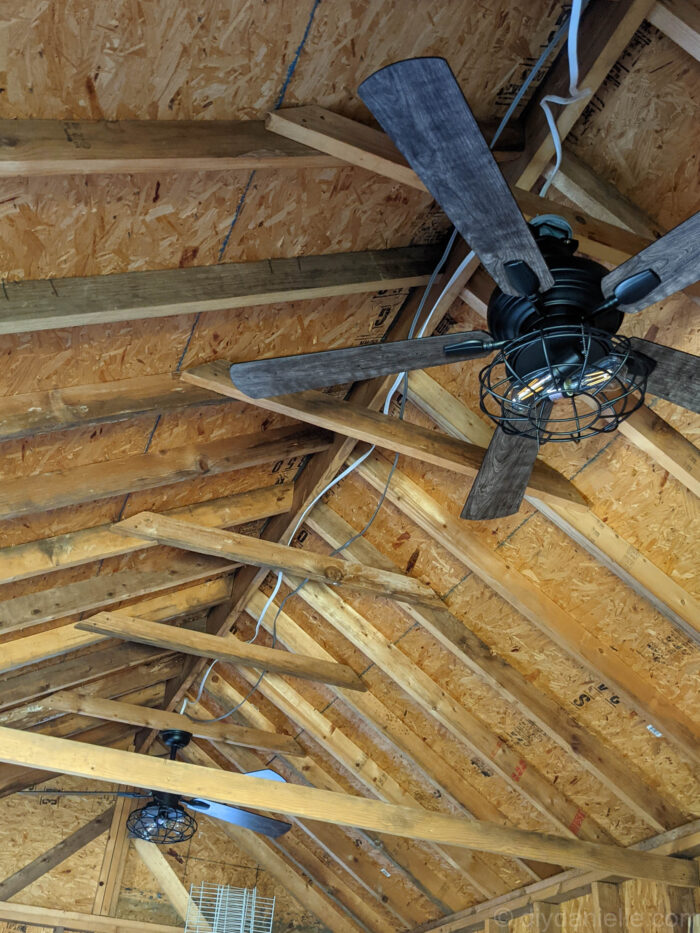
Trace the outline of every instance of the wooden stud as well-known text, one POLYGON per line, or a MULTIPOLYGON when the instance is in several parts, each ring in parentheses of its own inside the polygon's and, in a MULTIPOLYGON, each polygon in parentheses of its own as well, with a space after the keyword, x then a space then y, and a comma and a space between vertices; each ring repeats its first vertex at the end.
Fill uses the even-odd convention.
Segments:
MULTIPOLYGON (((111 525, 102 525, 0 549, 0 585, 43 574, 156 546, 155 542, 139 537, 117 536, 111 532, 111 525)), ((183 518, 208 527, 229 527, 287 512, 292 505, 293 484, 286 483, 192 504, 182 508, 167 510, 165 514, 183 518)))
POLYGON ((331 683, 357 690, 366 689, 352 669, 343 664, 329 663, 319 659, 243 642, 233 636, 223 638, 146 620, 142 617, 133 617, 121 612, 104 612, 75 624, 81 631, 119 638, 138 643, 156 646, 201 657, 216 659, 235 665, 250 665, 268 671, 273 671, 322 683, 331 683))
POLYGON ((302 749, 291 736, 273 734, 228 723, 200 723, 178 714, 131 704, 89 696, 77 691, 73 693, 59 692, 53 694, 43 703, 47 708, 116 721, 159 731, 170 729, 183 730, 206 740, 242 746, 294 756, 303 754, 302 749))
POLYGON ((484 924, 484 933, 508 933, 509 924, 507 919, 500 919, 496 917, 489 917, 484 924))
POLYGON ((155 488, 201 477, 215 475, 327 449, 330 442, 329 435, 312 429, 282 428, 213 442, 192 444, 164 452, 150 452, 125 458, 85 465, 78 470, 70 469, 17 478, 5 482, 0 493, 0 520, 128 493, 138 490, 155 488))
POLYGON ((201 932, 211 931, 211 926, 193 903, 188 919, 189 894, 158 845, 133 837, 131 844, 143 863, 149 870, 157 882, 161 890, 177 913, 185 920, 195 924, 201 932))
POLYGON ((559 918, 560 910, 559 905, 553 903, 542 901, 535 901, 533 904, 533 922, 534 926, 533 933, 554 933, 558 929, 557 925, 559 918))
MULTIPOLYGON (((407 455, 473 477, 477 474, 486 451, 473 445, 416 425, 336 399, 321 392, 313 391, 254 400, 235 388, 229 375, 229 364, 222 360, 200 366, 183 374, 183 379, 195 385, 209 389, 309 423, 313 425, 407 455)), ((528 489, 549 501, 564 501, 575 506, 585 507, 585 500, 570 482, 542 462, 536 462, 530 480, 528 489)))
POLYGON ((653 5, 647 17, 648 21, 665 34, 691 56, 700 61, 700 11, 693 0, 661 0, 653 5))
POLYGON ((0 334, 32 332, 41 330, 223 310, 301 300, 413 287, 426 283, 439 257, 434 247, 415 246, 389 250, 298 257, 245 263, 231 263, 171 270, 102 275, 91 278, 68 278, 8 283, 5 288, 0 334))
POLYGON ((150 512, 144 512, 116 524, 113 531, 130 535, 141 535, 161 543, 216 556, 222 556, 259 567, 285 571, 329 583, 421 605, 435 605, 438 599, 431 589, 418 580, 396 573, 390 573, 333 557, 315 554, 245 535, 206 528, 150 512))
POLYGON ((624 910, 621 893, 619 886, 614 884, 599 882, 594 882, 591 887, 593 933, 624 933, 624 910))
POLYGON ((111 807, 78 829, 4 880, 0 882, 0 900, 8 900, 49 872, 108 830, 115 809, 111 807))
POLYGON ((646 453, 697 496, 700 496, 700 459, 697 448, 686 438, 646 406, 642 406, 619 425, 618 430, 627 440, 646 453))
POLYGON ((0 920, 55 929, 57 921, 63 924, 64 929, 81 933, 183 933, 183 927, 151 923, 140 920, 117 919, 73 911, 67 911, 54 907, 49 908, 4 902, 0 902, 0 920))
MULTIPOLYGON (((93 906, 93 913, 102 916, 113 916, 116 912, 128 849, 128 839, 126 823, 135 801, 130 798, 121 797, 117 799, 101 865, 93 906)), ((120 785, 118 790, 127 790, 126 786, 120 785)))
MULTIPOLYGON (((387 490, 387 498, 475 573, 491 588, 583 665, 594 671, 647 720, 656 724, 692 762, 700 762, 700 755, 697 739, 698 729, 694 722, 656 690, 652 682, 637 671, 631 672, 629 668, 615 653, 522 574, 507 565, 498 555, 465 530, 464 523, 450 515, 422 489, 397 469, 387 490)), ((385 487, 390 464, 374 455, 358 467, 358 473, 380 492, 385 487)))

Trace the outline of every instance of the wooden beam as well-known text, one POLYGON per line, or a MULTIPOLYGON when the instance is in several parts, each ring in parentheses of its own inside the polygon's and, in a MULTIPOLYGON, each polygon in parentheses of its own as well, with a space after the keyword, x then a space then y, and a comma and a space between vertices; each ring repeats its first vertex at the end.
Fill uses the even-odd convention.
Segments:
MULTIPOLYGON (((481 930, 487 918, 497 915, 506 915, 512 919, 530 913, 536 901, 550 901, 554 903, 561 903, 588 894, 592 884, 598 881, 620 880, 618 876, 594 869, 590 871, 567 871, 515 890, 506 895, 466 909, 422 926, 413 933, 470 933, 481 930)), ((695 851, 700 843, 700 819, 691 823, 632 845, 629 850, 654 852, 666 855, 676 855, 695 851)))
MULTIPOLYGON (((360 166, 398 182, 420 190, 425 190, 423 183, 405 161, 386 134, 378 130, 315 106, 279 110, 267 115, 268 127, 284 137, 296 139, 325 153, 331 153, 348 163, 360 166)), ((550 213, 560 214, 570 223, 582 251, 599 260, 619 264, 638 252, 651 242, 650 236, 641 236, 579 209, 573 210, 555 201, 532 194, 521 186, 512 188, 513 194, 526 217, 550 213)))
POLYGON ((624 933, 625 929, 623 899, 618 885, 601 882, 594 882, 591 887, 592 913, 591 911, 593 933, 624 933))
POLYGON ((176 374, 151 375, 110 382, 68 387, 6 397, 0 415, 0 441, 35 436, 55 431, 75 428, 89 424, 97 424, 121 421, 138 415, 176 410, 187 407, 208 405, 212 403, 221 404, 220 396, 183 383, 176 374))
POLYGON ((157 730, 178 729, 207 740, 296 756, 303 754, 303 750, 291 736, 274 734, 229 723, 201 723, 179 714, 91 696, 79 690, 73 693, 59 692, 53 694, 42 704, 50 709, 81 714, 157 730))
POLYGON ((65 930, 76 931, 80 933, 183 933, 183 927, 151 923, 140 920, 126 920, 73 911, 66 911, 56 907, 47 908, 0 901, 0 919, 10 922, 52 928, 58 923, 62 924, 65 930))
POLYGON ((166 570, 133 570, 119 571, 14 598, 0 603, 0 634, 15 633, 42 623, 49 622, 119 603, 130 604, 142 597, 232 572, 239 565, 232 562, 190 557, 190 560, 173 560, 166 570))
POLYGON ((535 901, 533 905, 533 933, 554 933, 560 914, 560 909, 559 905, 549 902, 543 901, 535 901))
MULTIPOLYGON (((588 89, 594 95, 653 6, 656 0, 591 0, 583 14, 578 35, 579 87, 588 89)), ((532 188, 554 154, 554 146, 544 112, 539 103, 545 95, 567 96, 569 77, 567 55, 559 55, 529 102, 524 115, 525 121, 526 147, 518 159, 503 166, 504 173, 510 182, 528 190, 532 188)), ((590 96, 556 111, 555 118, 560 137, 564 140, 590 101, 590 96)))
POLYGON ((215 475, 292 457, 300 456, 327 449, 330 443, 329 435, 317 430, 286 427, 212 442, 191 444, 166 451, 157 451, 81 466, 80 470, 68 469, 7 480, 0 491, 0 520, 111 497, 143 489, 150 489, 207 476, 215 475))
MULTIPOLYGON (((4 645, 0 658, 0 673, 10 672, 40 662, 108 641, 105 636, 78 629, 74 623, 31 635, 19 638, 4 645)), ((159 621, 176 617, 191 608, 190 596, 194 595, 197 599, 199 594, 190 594, 184 589, 163 597, 154 597, 136 604, 141 617, 145 619, 159 621)), ((222 585, 218 590, 218 597, 223 599, 230 585, 227 581, 222 581, 222 585)))
POLYGON ((190 898, 187 890, 157 844, 133 837, 131 844, 141 860, 151 873, 169 902, 182 919, 196 925, 197 931, 203 933, 211 930, 210 924, 193 903, 188 917, 188 910, 190 898))
MULTIPOLYGON (((409 424, 397 419, 315 391, 258 399, 249 398, 234 386, 229 375, 230 364, 222 360, 196 367, 183 375, 183 379, 191 383, 296 419, 431 463, 474 478, 479 469, 485 453, 483 449, 414 424, 409 424)), ((536 461, 528 489, 549 500, 561 501, 585 507, 585 500, 571 483, 541 461, 536 461)))
MULTIPOLYGON (((650 601, 654 607, 693 640, 697 642, 700 629, 700 602, 606 523, 596 516, 593 510, 568 509, 563 502, 555 506, 533 496, 527 496, 527 501, 640 595, 650 601)), ((425 372, 416 371, 409 375, 409 398, 443 430, 456 436, 488 447, 493 430, 459 399, 452 395, 425 372)))
POLYGON ((109 828, 115 808, 111 807, 75 831, 14 873, 0 882, 0 900, 5 901, 10 899, 57 866, 96 839, 109 828))
MULTIPOLYGON (((441 610, 409 608, 405 610, 463 665, 477 675, 503 699, 512 705, 621 800, 641 819, 658 830, 683 823, 686 815, 675 804, 653 789, 627 765, 620 761, 618 753, 608 748, 571 716, 556 702, 497 654, 443 604, 441 610)), ((306 521, 309 527, 335 548, 348 540, 355 530, 326 505, 319 504, 306 521)), ((362 537, 346 549, 347 556, 374 562, 377 566, 391 567, 393 563, 362 537)), ((277 620, 278 636, 284 643, 289 631, 288 617, 281 612, 277 620)), ((352 698, 344 694, 344 699, 352 705, 366 705, 366 697, 352 698)), ((492 814, 480 818, 495 819, 492 814)), ((365 718, 372 719, 366 711, 365 718)))
POLYGON ((145 644, 206 658, 216 659, 234 665, 249 665, 263 670, 286 674, 315 682, 341 685, 350 689, 361 690, 366 689, 354 671, 346 665, 326 662, 317 658, 295 654, 285 651, 242 642, 234 636, 224 638, 148 621, 142 617, 133 617, 121 612, 104 612, 75 624, 83 631, 145 644))
POLYGON ((313 579, 420 605, 435 605, 439 599, 430 588, 415 578, 396 573, 389 573, 335 557, 315 554, 245 535, 206 528, 150 512, 144 512, 116 524, 113 530, 131 535, 142 535, 158 542, 214 556, 222 556, 258 567, 284 571, 313 579))
MULTIPOLYGON (((275 787, 274 806, 280 813, 445 844, 619 873, 625 877, 639 877, 685 887, 695 887, 699 884, 698 866, 692 862, 490 824, 478 821, 471 822, 451 816, 311 788, 281 784, 275 787)), ((266 809, 270 807, 270 784, 264 779, 219 772, 179 762, 139 756, 137 766, 132 753, 103 747, 77 745, 69 740, 27 733, 0 727, 0 760, 38 769, 50 768, 75 776, 116 783, 134 782, 144 788, 169 792, 191 794, 230 805, 266 809)))
POLYGON ((647 17, 650 23, 656 27, 696 60, 700 60, 700 10, 694 0, 661 0, 653 5, 647 17))
MULTIPOLYGON (((135 802, 134 799, 121 797, 116 802, 101 865, 93 906, 93 913, 102 916, 113 916, 116 912, 128 850, 128 837, 126 823, 135 802)), ((118 790, 126 790, 126 785, 118 785, 118 790)))
POLYGON ((3 312, 0 318, 0 334, 32 332, 41 330, 223 310, 301 300, 413 287, 426 283, 439 257, 435 247, 412 246, 390 250, 308 256, 243 263, 230 263, 183 269, 123 273, 83 278, 67 278, 7 283, 4 290, 3 312))
MULTIPOLYGON (((342 165, 342 161, 268 131, 262 121, 187 120, 167 121, 71 121, 49 120, 0 120, 0 177, 74 175, 98 173, 148 173, 190 171, 239 171, 243 170, 325 168, 342 165)), ((494 154, 499 158, 508 158, 522 143, 522 135, 511 128, 494 154)), ((495 131, 495 124, 484 124, 483 129, 487 134, 495 131)))
MULTIPOLYGON (((156 543, 143 538, 112 534, 110 525, 101 525, 0 549, 0 584, 12 582, 91 562, 132 553, 147 548, 155 547, 156 543)), ((183 518, 208 527, 229 527, 284 513, 292 504, 293 484, 285 483, 197 503, 182 508, 167 510, 165 514, 183 518)))
MULTIPOLYGON (((492 589, 526 617, 564 650, 587 668, 592 670, 646 719, 657 726, 692 762, 700 762, 697 724, 657 690, 652 680, 637 670, 632 671, 613 649, 591 633, 528 578, 508 565, 491 549, 466 530, 462 521, 449 515, 432 497, 397 469, 387 492, 387 498, 469 568, 492 589)), ((384 490, 390 464, 373 455, 358 468, 358 473, 376 489, 384 490)))

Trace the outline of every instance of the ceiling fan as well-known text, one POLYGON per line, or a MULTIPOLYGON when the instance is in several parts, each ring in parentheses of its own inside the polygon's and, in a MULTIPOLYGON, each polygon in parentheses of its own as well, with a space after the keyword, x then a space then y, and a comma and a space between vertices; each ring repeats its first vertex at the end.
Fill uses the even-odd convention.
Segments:
POLYGON ((578 245, 566 220, 550 214, 526 223, 447 62, 441 58, 418 58, 397 62, 378 71, 361 84, 358 93, 497 284, 488 305, 488 332, 475 331, 233 364, 229 373, 237 387, 251 397, 266 397, 496 354, 480 374, 481 409, 498 425, 461 514, 467 519, 495 519, 518 511, 541 443, 549 441, 575 441, 614 429, 643 403, 646 390, 695 411, 700 411, 700 358, 645 340, 617 335, 625 313, 635 313, 700 279, 700 211, 612 271, 575 253, 578 245))
MULTIPOLYGON (((127 820, 127 830, 132 837, 161 845, 178 843, 190 839, 197 830, 197 821, 189 810, 274 838, 281 836, 291 829, 291 824, 239 808, 199 798, 187 798, 179 794, 153 791, 149 803, 132 811, 127 820)), ((176 728, 159 732, 160 741, 169 749, 169 758, 174 761, 178 751, 188 745, 192 737, 191 733, 176 728)), ((270 769, 264 769, 248 773, 247 776, 286 783, 283 777, 270 769)), ((34 793, 76 796, 93 795, 96 791, 31 791, 25 793, 34 793)), ((111 796, 141 798, 148 795, 126 791, 111 792, 111 796)))
MULTIPOLYGON (((184 799, 183 795, 154 791, 151 802, 131 812, 127 821, 127 829, 132 836, 161 845, 181 842, 191 838, 197 829, 197 822, 190 810, 275 838, 279 837, 291 829, 291 824, 245 810, 216 802, 197 798, 184 799)), ((175 760, 178 751, 188 745, 192 737, 189 732, 173 729, 160 732, 159 737, 164 745, 169 748, 171 760, 175 760)), ((269 769, 249 773, 251 776, 284 783, 284 777, 269 769)))

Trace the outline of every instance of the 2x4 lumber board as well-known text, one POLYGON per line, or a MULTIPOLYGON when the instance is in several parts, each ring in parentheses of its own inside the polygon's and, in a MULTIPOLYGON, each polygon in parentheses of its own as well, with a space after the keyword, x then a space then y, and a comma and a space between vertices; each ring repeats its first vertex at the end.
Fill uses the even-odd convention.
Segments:
POLYGON ((346 665, 326 662, 318 658, 294 654, 286 651, 246 643, 232 636, 226 638, 195 632, 147 620, 142 617, 133 617, 121 612, 104 612, 75 624, 83 631, 127 640, 206 658, 216 659, 234 665, 249 665, 263 670, 286 674, 321 683, 334 684, 357 690, 366 689, 354 671, 346 665))
POLYGON ((211 926, 200 912, 195 904, 189 905, 190 898, 187 890, 161 850, 161 846, 133 837, 131 844, 141 860, 151 873, 169 902, 182 919, 195 926, 198 932, 205 933, 211 930, 211 926))
POLYGON ((0 900, 8 900, 79 851, 106 831, 111 823, 114 808, 113 806, 79 828, 7 878, 0 882, 0 900))
POLYGON ((82 278, 67 278, 9 283, 5 285, 0 320, 0 334, 18 333, 240 308, 285 302, 413 287, 426 283, 438 259, 435 247, 412 246, 388 250, 301 257, 158 271, 133 272, 82 278))
MULTIPOLYGON (((432 536, 454 556, 465 564, 486 584, 545 633, 560 647, 611 687, 649 722, 654 723, 692 762, 700 762, 700 752, 698 744, 699 726, 658 691, 652 681, 637 670, 632 671, 613 649, 594 635, 525 576, 506 564, 497 554, 465 530, 463 522, 447 513, 434 499, 400 471, 396 470, 387 492, 387 499, 432 536)), ((384 490, 390 464, 373 456, 358 467, 358 473, 376 489, 384 490)))
MULTIPOLYGON (((530 912, 536 901, 562 903, 589 893, 592 884, 599 881, 620 881, 620 876, 593 869, 589 871, 569 870, 515 890, 506 895, 455 913, 442 919, 424 924, 415 929, 412 933, 470 933, 480 929, 488 918, 495 915, 505 915, 516 918, 530 912)), ((677 855, 695 851, 700 842, 700 819, 696 821, 642 841, 629 847, 632 851, 654 852, 665 855, 677 855)))
POLYGON ((323 168, 339 164, 338 160, 331 158, 292 141, 281 139, 267 131, 263 121, 212 121, 206 120, 134 121, 0 120, 0 177, 70 175, 100 173, 146 173, 176 171, 229 171, 280 168, 323 168))
MULTIPOLYGON (((301 592, 301 597, 311 608, 322 616, 417 703, 427 714, 438 721, 448 732, 489 765, 512 790, 529 802, 562 833, 593 841, 610 842, 614 839, 561 792, 535 767, 498 736, 481 720, 453 698, 406 656, 392 646, 379 630, 328 587, 308 582, 301 592)), ((289 582, 294 586, 298 582, 292 577, 289 582)))
MULTIPOLYGON (((591 95, 556 111, 555 118, 560 138, 564 140, 590 101, 654 5, 655 0, 591 0, 583 14, 578 35, 579 87, 590 90, 591 95)), ((531 99, 525 112, 526 146, 518 159, 503 166, 505 176, 510 182, 528 190, 532 188, 554 154, 554 146, 546 119, 540 103, 545 95, 567 96, 569 86, 568 60, 564 49, 560 54, 531 99)))
POLYGON ((300 430, 296 427, 287 427, 201 444, 191 444, 169 450, 155 450, 125 458, 84 465, 79 470, 69 469, 7 480, 0 491, 0 520, 111 497, 144 489, 156 488, 205 476, 216 475, 266 463, 317 452, 328 448, 331 439, 326 433, 313 429, 300 430))
MULTIPOLYGON (((110 525, 102 525, 0 549, 0 584, 12 582, 83 564, 110 558, 157 546, 155 542, 139 537, 112 534, 110 525)), ((293 483, 284 483, 197 503, 180 508, 168 510, 164 514, 183 518, 208 527, 229 527, 284 513, 291 508, 293 497, 293 483)))
POLYGON ((508 933, 508 922, 495 918, 488 918, 484 925, 484 933, 508 933))
POLYGON ((160 731, 174 729, 189 732, 194 736, 210 741, 241 746, 298 757, 304 753, 292 736, 275 734, 228 723, 201 723, 179 714, 96 697, 77 691, 72 693, 64 692, 53 693, 44 703, 50 709, 96 717, 111 721, 117 721, 160 731))
POLYGON ((118 381, 61 388, 12 396, 4 399, 0 419, 0 441, 34 436, 88 425, 120 421, 142 414, 166 412, 185 407, 198 406, 222 402, 221 397, 182 382, 176 373, 137 377, 118 381))
POLYGON ((237 533, 205 528, 152 512, 143 512, 114 525, 114 530, 144 536, 164 544, 239 561, 245 564, 291 573, 312 579, 419 605, 436 605, 439 600, 435 593, 425 584, 414 578, 397 573, 391 573, 334 557, 310 553, 288 546, 237 533))
MULTIPOLYGON (((619 755, 603 744, 574 719, 552 698, 541 691, 517 670, 498 655, 444 605, 440 610, 409 608, 405 610, 463 664, 484 681, 500 696, 515 707, 618 797, 640 818, 658 830, 683 823, 686 816, 676 805, 651 788, 619 759, 619 755)), ((344 543, 355 532, 346 522, 326 505, 319 504, 307 520, 307 526, 334 547, 344 543)), ((361 537, 346 550, 347 555, 385 567, 394 565, 369 542, 361 537)), ((282 612, 278 619, 278 633, 283 642, 286 629, 285 616, 282 612)), ((346 697, 346 701, 359 705, 365 698, 355 701, 346 697)))
MULTIPOLYGON (((554 506, 534 497, 527 496, 527 500, 558 527, 651 604, 691 639, 697 642, 700 629, 700 602, 595 514, 593 510, 568 509, 564 503, 554 506)), ((452 395, 424 371, 415 371, 409 375, 409 398, 443 430, 458 437, 487 446, 494 431, 459 399, 452 395)))
POLYGON ((619 885, 601 882, 594 882, 591 886, 592 909, 591 914, 593 933, 624 933, 624 906, 619 885))
MULTIPOLYGON (((360 166, 398 182, 420 190, 426 190, 422 182, 406 162, 385 133, 315 106, 310 106, 277 111, 268 115, 268 126, 277 133, 288 138, 297 139, 324 152, 333 154, 348 163, 360 166)), ((619 264, 649 245, 650 238, 620 229, 619 224, 613 224, 580 210, 572 210, 556 202, 530 193, 521 186, 512 189, 520 208, 528 218, 539 214, 556 213, 564 216, 571 225, 583 251, 597 259, 619 264)))
MULTIPOLYGON (((469 821, 409 807, 391 805, 378 801, 288 784, 275 786, 275 810, 281 813, 443 844, 607 871, 627 877, 638 877, 684 887, 697 887, 700 881, 697 863, 523 830, 503 827, 479 821, 469 821)), ((166 761, 143 755, 135 762, 133 753, 108 748, 79 746, 69 740, 27 733, 0 727, 0 760, 37 769, 51 768, 74 776, 115 783, 131 782, 147 789, 194 795, 235 806, 270 809, 270 784, 265 779, 220 772, 175 761, 166 761)))
MULTIPOLYGON (((76 624, 69 624, 47 631, 21 637, 5 644, 0 655, 0 673, 9 673, 36 663, 58 657, 108 641, 107 637, 77 628, 76 624)), ((190 592, 195 588, 188 588, 179 590, 164 597, 155 597, 138 603, 131 609, 136 609, 143 620, 156 621, 171 619, 190 611, 192 606, 192 595, 196 601, 201 594, 190 592)), ((224 598, 230 589, 230 582, 222 581, 223 585, 215 591, 218 598, 224 598)), ((85 660, 89 671, 90 655, 85 660)))
MULTIPOLYGON (((116 802, 103 856, 93 904, 93 913, 104 916, 114 916, 117 907, 128 849, 128 835, 126 823, 135 802, 132 798, 119 797, 116 802)), ((125 792, 128 787, 121 785, 117 789, 125 792)))
MULTIPOLYGON (((349 162, 374 172, 377 164, 390 163, 395 173, 395 180, 426 190, 422 183, 416 184, 416 176, 399 151, 384 132, 336 114, 314 104, 269 112, 265 121, 266 129, 279 138, 293 141, 305 148, 334 158, 337 164, 349 162)), ((508 161, 523 149, 524 141, 521 129, 515 124, 511 124, 499 138, 499 147, 493 152, 497 161, 508 161)), ((498 122, 486 123, 481 122, 479 129, 488 141, 498 128, 498 122)))
POLYGON ((544 901, 535 901, 533 905, 533 933, 549 933, 556 929, 560 911, 559 905, 544 901))
POLYGON ((234 563, 201 558, 179 561, 165 570, 142 571, 138 570, 117 571, 113 573, 18 597, 0 603, 0 634, 16 633, 40 623, 48 622, 118 603, 131 603, 139 598, 231 572, 239 565, 234 563))
POLYGON ((691 0, 661 0, 653 5, 647 17, 650 23, 662 32, 694 58, 700 61, 700 8, 691 0))
POLYGON ((67 930, 83 933, 183 933, 183 927, 151 923, 140 920, 117 919, 93 914, 62 910, 56 907, 47 908, 0 901, 0 919, 10 922, 53 928, 59 923, 67 930))
MULTIPOLYGON (((415 424, 407 424, 393 417, 314 391, 262 399, 251 399, 234 386, 229 375, 230 364, 222 360, 194 368, 182 376, 186 381, 297 419, 318 427, 323 428, 473 477, 481 466, 486 450, 415 424)), ((542 497, 585 507, 585 499, 570 482, 541 461, 536 461, 528 488, 542 497)))

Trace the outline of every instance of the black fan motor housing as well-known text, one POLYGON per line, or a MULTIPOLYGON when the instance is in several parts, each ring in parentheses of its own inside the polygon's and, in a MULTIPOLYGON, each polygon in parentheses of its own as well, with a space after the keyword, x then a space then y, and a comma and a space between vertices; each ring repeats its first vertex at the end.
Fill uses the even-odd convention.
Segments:
POLYGON ((605 300, 601 290, 601 280, 609 271, 595 261, 574 254, 578 244, 576 240, 545 235, 537 237, 537 242, 555 281, 555 285, 544 293, 529 297, 507 295, 497 287, 491 295, 487 315, 488 329, 495 340, 512 340, 542 328, 559 325, 588 324, 612 334, 618 331, 624 316, 620 309, 612 308, 596 316, 595 321, 591 320, 592 314, 605 300))

